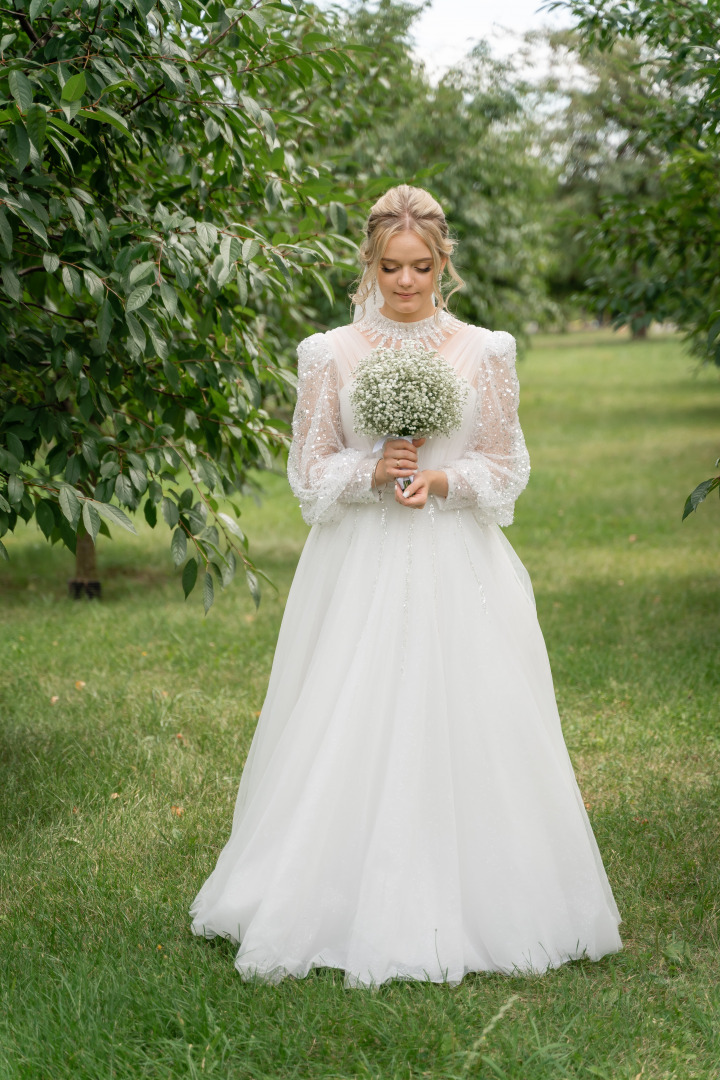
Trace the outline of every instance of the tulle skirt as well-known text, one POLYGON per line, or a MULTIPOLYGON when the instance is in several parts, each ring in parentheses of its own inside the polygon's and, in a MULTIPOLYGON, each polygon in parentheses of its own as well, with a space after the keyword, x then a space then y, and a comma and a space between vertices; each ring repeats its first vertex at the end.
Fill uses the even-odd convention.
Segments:
POLYGON ((596 959, 621 948, 618 913, 562 737, 549 665, 526 574, 499 527, 480 524, 470 510, 406 509, 387 503, 350 507, 341 522, 312 528, 301 557, 285 610, 265 702, 242 778, 230 838, 191 908, 193 933, 210 937, 221 935, 240 944, 235 965, 242 976, 275 980, 323 965, 344 970, 347 985, 376 985, 395 977, 458 983, 470 970, 536 974, 578 957, 596 959))

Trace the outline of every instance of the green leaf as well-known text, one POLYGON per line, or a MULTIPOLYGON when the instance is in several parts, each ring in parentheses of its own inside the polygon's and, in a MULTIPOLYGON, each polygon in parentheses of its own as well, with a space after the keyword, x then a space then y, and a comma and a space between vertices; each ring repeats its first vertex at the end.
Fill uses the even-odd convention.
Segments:
POLYGON ((99 459, 97 449, 97 444, 93 438, 89 437, 85 437, 82 441, 81 453, 83 457, 90 469, 97 469, 99 465, 99 459))
POLYGON ((9 47, 17 38, 17 33, 9 33, 2 36, 0 40, 0 56, 3 56, 4 53, 9 47))
POLYGON ((151 528, 155 528, 157 521, 157 512, 156 507, 149 497, 144 504, 144 515, 147 522, 151 528))
POLYGON ((145 349, 146 341, 146 337, 141 325, 137 318, 131 313, 126 313, 125 320, 132 338, 142 351, 145 349))
POLYGON ((171 319, 175 316, 177 309, 177 294, 174 288, 168 283, 164 281, 160 284, 160 292, 163 304, 168 315, 171 319))
POLYGON ((129 284, 134 285, 139 281, 150 273, 155 276, 157 269, 156 264, 154 260, 148 260, 135 265, 132 269, 129 276, 129 284))
POLYGON ((99 340, 103 350, 106 348, 112 327, 113 319, 112 307, 108 299, 105 299, 100 307, 96 321, 99 340))
POLYGON ((82 286, 80 276, 73 266, 64 265, 62 269, 62 281, 68 293, 74 297, 80 297, 82 290, 82 286))
POLYGON ((95 507, 92 504, 90 500, 86 500, 83 504, 82 513, 84 526, 87 532, 91 537, 94 545, 96 541, 101 522, 99 514, 95 507))
POLYGON ((126 313, 137 310, 146 304, 152 293, 152 287, 148 285, 144 285, 137 288, 132 292, 128 298, 126 305, 126 313))
POLYGON ((254 572, 249 569, 246 572, 246 578, 249 590, 253 599, 256 609, 259 607, 261 596, 258 579, 254 572))
POLYGON ((10 92, 16 103, 21 113, 25 113, 31 107, 33 100, 33 92, 32 85, 22 71, 14 69, 9 72, 8 81, 10 92))
POLYGON ((147 489, 147 478, 144 471, 132 465, 129 470, 130 479, 133 487, 138 494, 143 495, 147 489))
POLYGON ((16 474, 12 474, 8 477, 7 484, 8 497, 12 506, 18 506, 22 500, 24 493, 24 485, 20 477, 16 474))
POLYGON ((210 572, 206 572, 204 576, 203 589, 203 604, 205 615, 208 612, 214 601, 214 585, 212 575, 210 572))
POLYGON ((2 541, 0 541, 0 557, 5 561, 9 561, 9 556, 6 548, 2 541))
POLYGON ((682 518, 683 521, 693 512, 697 509, 701 502, 705 500, 710 493, 720 486, 720 477, 714 477, 702 482, 695 488, 686 501, 682 518))
POLYGON ((36 505, 36 519, 39 527, 47 540, 55 529, 55 515, 53 511, 52 505, 49 500, 43 499, 36 505))
POLYGON ((78 109, 78 115, 101 123, 109 124, 125 135, 131 135, 127 123, 120 114, 108 108, 96 108, 92 109, 78 109))
POLYGON ((58 268, 60 264, 60 259, 55 253, 49 252, 43 255, 43 263, 45 268, 48 273, 54 273, 58 268))
POLYGON ((37 18, 44 10, 49 0, 31 0, 29 11, 29 17, 31 22, 34 22, 37 18))
POLYGON ((175 392, 180 392, 181 388, 181 384, 180 373, 176 365, 167 359, 163 361, 163 371, 170 386, 175 392))
POLYGON ((168 497, 164 497, 161 506, 162 513, 165 520, 169 527, 174 529, 179 521, 179 512, 177 504, 168 497))
POLYGON ((69 78, 63 87, 62 91, 61 100, 67 103, 72 103, 81 99, 85 92, 86 88, 86 80, 84 72, 79 72, 69 78))
POLYGON ((7 138, 8 147, 19 171, 22 172, 25 168, 28 162, 30 153, 30 142, 25 128, 22 122, 18 121, 13 126, 8 129, 7 138))
POLYGON ((336 232, 342 234, 346 232, 348 223, 347 212, 344 206, 337 202, 331 202, 329 208, 329 212, 332 224, 336 232))
POLYGON ((124 504, 130 506, 134 506, 135 498, 132 485, 128 476, 123 473, 119 473, 115 480, 114 490, 119 501, 124 504))
POLYGON ((4 288, 7 294, 14 300, 20 302, 22 295, 22 287, 18 276, 13 267, 9 264, 4 264, 1 273, 4 288))
POLYGON ((98 500, 92 500, 93 505, 101 516, 112 523, 120 526, 133 534, 137 534, 137 531, 133 523, 121 509, 109 503, 105 503, 98 500))
POLYGON ((41 221, 33 214, 24 210, 17 210, 18 215, 26 226, 47 245, 48 241, 45 227, 41 221))
POLYGON ((4 208, 0 207, 0 239, 5 249, 7 257, 10 258, 12 254, 13 238, 12 230, 8 221, 4 208))
POLYGON ((42 150, 46 138, 47 117, 46 110, 40 105, 33 105, 28 110, 26 120, 27 131, 30 139, 38 153, 42 150))
POLYGON ((199 222, 196 226, 196 234, 201 245, 206 252, 210 251, 217 241, 217 228, 212 224, 204 222, 199 222))
POLYGON ((10 513, 11 509, 11 506, 2 494, 0 494, 0 510, 6 513, 10 513))
POLYGON ((48 114, 47 119, 48 123, 72 138, 77 139, 86 144, 87 146, 92 147, 92 143, 78 128, 74 127, 57 117, 48 114))
POLYGON ((172 556, 175 566, 179 566, 185 561, 187 554, 187 536, 185 531, 181 525, 173 533, 171 541, 171 550, 172 556))
POLYGON ((72 488, 64 485, 60 489, 58 501, 62 512, 74 531, 77 529, 81 514, 81 504, 77 496, 72 488))
POLYGON ((242 541, 245 541, 245 536, 242 530, 234 519, 229 515, 221 511, 217 516, 224 523, 231 533, 242 541))
POLYGON ((103 283, 99 277, 91 270, 83 269, 83 277, 84 283, 87 290, 96 302, 101 300, 104 295, 104 288, 103 283))
POLYGON ((198 564, 195 558, 191 558, 185 565, 182 576, 182 585, 186 600, 195 586, 198 574, 198 564))
POLYGON ((232 550, 228 550, 225 554, 225 560, 221 568, 221 578, 223 587, 227 587, 231 582, 234 576, 236 567, 236 561, 234 553, 232 550))

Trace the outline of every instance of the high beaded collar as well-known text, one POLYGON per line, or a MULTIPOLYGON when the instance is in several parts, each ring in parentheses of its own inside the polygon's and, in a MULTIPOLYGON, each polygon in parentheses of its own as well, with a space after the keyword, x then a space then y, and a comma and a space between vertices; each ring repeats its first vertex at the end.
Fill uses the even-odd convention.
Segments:
POLYGON ((402 322, 391 319, 376 311, 369 313, 354 325, 371 342, 377 347, 391 348, 399 342, 410 341, 421 344, 426 348, 437 347, 450 336, 466 325, 444 309, 437 317, 433 316, 414 322, 402 322))

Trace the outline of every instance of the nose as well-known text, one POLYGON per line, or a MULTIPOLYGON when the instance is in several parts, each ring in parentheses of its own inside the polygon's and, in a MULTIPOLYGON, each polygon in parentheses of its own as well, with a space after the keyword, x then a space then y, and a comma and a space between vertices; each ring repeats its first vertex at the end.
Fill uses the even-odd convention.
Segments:
POLYGON ((410 287, 412 284, 412 277, 410 267, 402 267, 398 280, 398 284, 404 287, 410 287))

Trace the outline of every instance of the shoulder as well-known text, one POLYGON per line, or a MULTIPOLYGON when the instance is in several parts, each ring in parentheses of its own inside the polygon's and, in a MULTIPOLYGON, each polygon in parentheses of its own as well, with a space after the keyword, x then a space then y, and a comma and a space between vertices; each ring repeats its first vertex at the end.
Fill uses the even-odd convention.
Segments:
POLYGON ((490 361, 500 362, 510 368, 514 368, 516 359, 517 345, 513 335, 506 331, 499 330, 497 331, 484 331, 486 336, 484 350, 485 357, 490 361))
POLYGON ((325 367, 332 362, 333 358, 327 333, 315 333, 301 340, 297 345, 298 369, 298 374, 309 374, 325 367))

